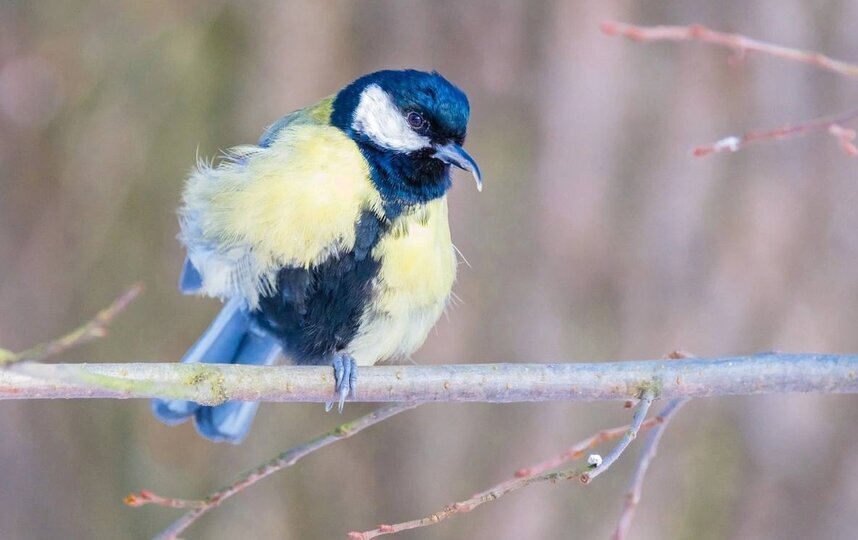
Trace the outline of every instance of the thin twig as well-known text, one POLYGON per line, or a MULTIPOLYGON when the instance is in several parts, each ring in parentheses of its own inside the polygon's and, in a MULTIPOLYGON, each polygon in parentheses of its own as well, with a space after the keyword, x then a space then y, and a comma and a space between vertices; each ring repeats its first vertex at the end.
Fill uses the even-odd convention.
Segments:
POLYGON ((643 448, 636 468, 633 474, 619 521, 612 540, 624 540, 627 534, 640 499, 644 479, 649 466, 656 454, 660 440, 669 422, 679 409, 683 407, 690 400, 686 398, 678 398, 669 402, 658 415, 659 423, 648 435, 643 448))
POLYGON ((534 483, 549 482, 554 483, 558 481, 579 478, 593 467, 586 464, 577 467, 555 472, 509 480, 485 491, 481 492, 466 500, 448 505, 442 510, 424 518, 395 524, 383 524, 375 529, 362 532, 352 531, 347 535, 350 540, 366 540, 407 530, 434 525, 456 514, 470 511, 484 504, 498 499, 511 492, 522 489, 534 483))
POLYGON ((858 149, 852 143, 855 131, 842 128, 842 125, 858 118, 858 107, 833 116, 816 119, 801 123, 783 126, 774 129, 748 132, 742 135, 731 135, 711 144, 701 145, 692 149, 692 153, 696 158, 726 151, 735 152, 742 149, 751 144, 769 140, 779 140, 821 132, 828 132, 838 138, 841 148, 849 155, 858 155, 858 149))
MULTIPOLYGON (((539 474, 557 468, 567 462, 582 459, 587 451, 591 450, 603 443, 615 440, 623 436, 631 426, 627 425, 601 430, 590 437, 577 443, 562 453, 539 463, 516 470, 515 477, 527 477, 539 474)), ((660 415, 644 421, 639 428, 639 432, 646 431, 664 421, 660 415)), ((492 487, 489 491, 496 489, 503 484, 498 484, 498 486, 492 487)))
POLYGON ((715 31, 699 24, 683 26, 657 26, 649 27, 633 25, 612 21, 606 21, 601 24, 602 32, 610 36, 623 36, 636 41, 650 42, 655 41, 695 41, 707 43, 731 49, 739 59, 744 59, 748 52, 756 52, 811 65, 848 77, 858 77, 858 65, 853 64, 831 58, 818 52, 802 50, 769 43, 739 35, 715 31))
POLYGON ((90 321, 61 337, 45 343, 36 345, 26 350, 16 353, 0 349, 0 368, 16 363, 27 361, 38 362, 107 335, 107 327, 130 303, 140 295, 143 289, 142 283, 136 283, 115 300, 111 305, 97 313, 90 321))
POLYGON ((347 438, 367 428, 399 413, 416 407, 420 403, 393 403, 380 408, 356 420, 341 425, 329 432, 313 440, 289 449, 271 460, 249 471, 233 483, 208 495, 205 499, 197 500, 179 499, 157 495, 149 491, 143 491, 129 495, 124 501, 132 506, 151 504, 176 508, 193 508, 154 538, 158 540, 173 540, 203 515, 233 496, 259 481, 283 469, 288 468, 307 455, 333 443, 347 438))
POLYGON ((159 506, 183 509, 194 508, 202 508, 206 506, 207 502, 203 500, 184 499, 160 496, 148 490, 141 490, 141 491, 127 495, 123 501, 126 505, 133 507, 137 507, 151 504, 159 506))
POLYGON ((837 139, 843 151, 852 156, 858 156, 858 146, 855 145, 856 136, 858 135, 855 130, 845 128, 837 123, 832 123, 828 128, 828 132, 837 139))
POLYGON ((351 540, 368 540, 381 536, 436 524, 456 514, 470 511, 485 503, 493 501, 509 493, 536 483, 577 478, 583 483, 588 483, 585 477, 598 468, 588 464, 552 473, 545 472, 556 468, 569 461, 576 461, 584 457, 586 452, 607 441, 623 438, 618 447, 625 442, 624 449, 634 437, 629 438, 629 433, 642 431, 661 424, 664 420, 660 415, 644 422, 642 421, 652 401, 652 393, 646 391, 635 412, 631 425, 603 430, 576 444, 557 456, 536 464, 516 470, 513 478, 508 479, 484 490, 465 500, 449 504, 444 509, 424 518, 393 524, 383 524, 372 530, 362 532, 352 531, 348 535, 351 540))
POLYGON ((643 394, 635 410, 632 421, 629 428, 617 444, 608 455, 604 458, 600 464, 591 470, 581 475, 580 480, 583 484, 587 484, 593 479, 609 469, 613 464, 623 453, 629 445, 636 437, 653 401, 655 397, 653 390, 646 390, 643 394))
MULTIPOLYGON (((360 368, 360 391, 350 401, 375 402, 458 402, 591 401, 636 399, 647 388, 658 388, 660 398, 777 394, 800 392, 837 393, 858 393, 858 355, 845 355, 802 353, 778 353, 706 359, 549 364, 480 364, 369 366, 360 368)), ((215 405, 228 400, 324 403, 330 401, 334 386, 333 369, 316 366, 280 366, 264 367, 243 365, 159 363, 93 364, 55 364, 21 363, 0 371, 0 399, 97 398, 161 398, 190 400, 205 405, 215 405)))
MULTIPOLYGON (((732 49, 734 53, 733 59, 743 60, 749 52, 756 52, 811 65, 848 77, 858 77, 858 65, 836 60, 816 52, 801 50, 763 42, 740 35, 717 32, 698 24, 685 26, 663 26, 645 27, 606 20, 601 26, 602 32, 610 36, 623 36, 636 41, 650 42, 655 41, 698 41, 732 49)), ((723 152, 736 152, 753 143, 770 140, 777 140, 827 131, 837 138, 841 148, 849 155, 858 157, 858 148, 853 142, 855 138, 855 130, 845 129, 842 125, 858 118, 858 109, 852 109, 836 115, 771 129, 751 131, 742 135, 730 135, 710 144, 696 146, 692 150, 692 155, 700 157, 723 152)))

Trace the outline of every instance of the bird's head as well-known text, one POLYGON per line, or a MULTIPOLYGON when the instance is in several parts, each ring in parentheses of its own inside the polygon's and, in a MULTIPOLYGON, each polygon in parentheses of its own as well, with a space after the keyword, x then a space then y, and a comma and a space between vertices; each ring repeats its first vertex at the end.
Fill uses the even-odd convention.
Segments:
POLYGON ((450 164, 472 173, 481 191, 482 181, 478 165, 462 147, 465 139, 470 110, 466 95, 438 73, 409 70, 394 71, 388 70, 366 75, 356 80, 338 93, 334 100, 331 122, 344 131, 356 142, 369 162, 374 181, 387 202, 396 205, 418 204, 442 196, 450 186, 450 164))

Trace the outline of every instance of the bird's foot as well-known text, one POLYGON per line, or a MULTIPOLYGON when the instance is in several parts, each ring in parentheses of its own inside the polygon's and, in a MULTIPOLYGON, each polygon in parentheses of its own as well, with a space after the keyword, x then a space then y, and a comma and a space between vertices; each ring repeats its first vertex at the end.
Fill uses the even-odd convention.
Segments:
MULTIPOLYGON (((355 397, 357 374, 357 365, 354 357, 346 353, 339 353, 334 355, 331 361, 331 365, 334 369, 335 383, 335 395, 339 394, 338 407, 338 412, 342 413, 346 397, 350 394, 355 397)), ((325 410, 330 411, 333 406, 333 401, 325 403, 325 410)))

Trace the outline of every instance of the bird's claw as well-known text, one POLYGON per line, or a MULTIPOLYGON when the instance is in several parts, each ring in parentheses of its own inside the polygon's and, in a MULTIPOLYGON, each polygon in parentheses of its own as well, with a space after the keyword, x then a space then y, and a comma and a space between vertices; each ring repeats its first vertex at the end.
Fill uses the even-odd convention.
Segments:
MULTIPOLYGON (((334 355, 331 364, 334 370, 335 382, 335 395, 339 395, 338 406, 338 412, 342 413, 346 397, 350 394, 355 397, 357 374, 357 367, 355 359, 351 355, 344 353, 334 355)), ((325 402, 325 410, 330 411, 333 406, 333 401, 325 402)))

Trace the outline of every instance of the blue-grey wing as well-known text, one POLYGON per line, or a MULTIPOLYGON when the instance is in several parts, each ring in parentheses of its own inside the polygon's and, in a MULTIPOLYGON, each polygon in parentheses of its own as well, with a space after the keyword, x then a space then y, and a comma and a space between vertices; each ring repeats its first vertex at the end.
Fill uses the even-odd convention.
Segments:
POLYGON ((293 123, 300 122, 303 118, 304 115, 300 114, 304 111, 298 110, 284 116, 266 128, 259 140, 257 146, 265 148, 270 147, 279 134, 284 128, 293 123))
POLYGON ((188 256, 184 261, 183 268, 179 280, 179 290, 184 294, 196 294, 200 292, 203 286, 203 282, 201 274, 193 264, 188 256))

